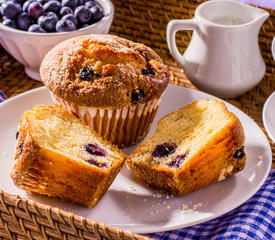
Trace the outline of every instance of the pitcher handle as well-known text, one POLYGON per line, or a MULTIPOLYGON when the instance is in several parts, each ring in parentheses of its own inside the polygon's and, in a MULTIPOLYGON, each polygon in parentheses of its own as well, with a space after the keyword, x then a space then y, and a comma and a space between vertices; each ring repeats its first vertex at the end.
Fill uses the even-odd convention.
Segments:
POLYGON ((176 61, 183 64, 184 60, 184 58, 182 54, 179 51, 176 44, 176 33, 181 30, 196 30, 198 29, 198 25, 196 20, 193 18, 194 19, 189 19, 177 20, 179 19, 172 20, 168 23, 166 31, 166 37, 169 50, 176 61))

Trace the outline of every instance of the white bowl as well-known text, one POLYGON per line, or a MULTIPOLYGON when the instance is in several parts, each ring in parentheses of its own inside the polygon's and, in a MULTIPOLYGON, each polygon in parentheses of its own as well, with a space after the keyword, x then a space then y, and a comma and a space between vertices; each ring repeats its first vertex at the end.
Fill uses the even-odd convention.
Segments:
POLYGON ((46 53, 56 45, 61 42, 72 37, 88 34, 95 33, 101 34, 108 33, 113 19, 114 11, 114 6, 110 0, 97 0, 103 8, 105 16, 98 22, 91 25, 87 27, 76 30, 71 32, 53 33, 31 33, 26 31, 18 30, 8 27, 0 23, 0 42, 6 51, 11 54, 14 58, 24 65, 26 74, 33 79, 40 81, 39 67, 46 53))

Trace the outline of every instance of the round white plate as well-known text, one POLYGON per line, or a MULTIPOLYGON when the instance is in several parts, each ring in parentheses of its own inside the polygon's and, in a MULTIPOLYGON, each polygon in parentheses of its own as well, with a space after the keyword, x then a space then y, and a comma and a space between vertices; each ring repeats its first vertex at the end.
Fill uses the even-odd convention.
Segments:
MULTIPOLYGON (((0 189, 13 194, 17 194, 23 197, 71 212, 84 217, 104 223, 108 225, 137 233, 149 233, 176 229, 193 225, 215 218, 232 210, 240 205, 253 196, 262 185, 267 177, 271 167, 272 158, 270 145, 264 134, 254 121, 235 107, 226 103, 229 110, 235 113, 243 124, 246 137, 247 163, 243 171, 221 182, 216 183, 190 194, 180 197, 173 197, 165 195, 135 181, 130 171, 124 167, 97 206, 93 208, 87 208, 82 206, 35 194, 31 195, 15 187, 9 175, 12 166, 15 146, 15 138, 17 125, 24 111, 32 108, 34 104, 52 104, 47 88, 43 87, 19 95, 0 104, 0 159, 1 163, 0 174, 0 189)), ((157 121, 166 114, 186 104, 195 100, 215 97, 198 91, 173 85, 169 85, 163 97, 161 105, 149 135, 154 132, 157 121)), ((134 146, 125 150, 129 154, 137 147, 134 146)))
POLYGON ((265 103, 263 109, 262 117, 264 126, 269 136, 274 143, 275 143, 275 92, 273 92, 268 98, 265 103))

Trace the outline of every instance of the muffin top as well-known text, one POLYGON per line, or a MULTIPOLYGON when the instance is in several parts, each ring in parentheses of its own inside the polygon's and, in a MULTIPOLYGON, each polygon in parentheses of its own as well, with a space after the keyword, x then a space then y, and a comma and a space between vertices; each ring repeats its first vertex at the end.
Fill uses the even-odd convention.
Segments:
POLYGON ((152 99, 160 97, 167 86, 169 79, 169 74, 168 69, 159 56, 150 48, 142 44, 133 42, 113 35, 99 35, 93 34, 91 35, 81 36, 66 40, 49 51, 42 62, 40 69, 40 73, 42 81, 51 92, 67 101, 72 102, 80 106, 99 107, 115 109, 133 105, 149 101, 152 99))

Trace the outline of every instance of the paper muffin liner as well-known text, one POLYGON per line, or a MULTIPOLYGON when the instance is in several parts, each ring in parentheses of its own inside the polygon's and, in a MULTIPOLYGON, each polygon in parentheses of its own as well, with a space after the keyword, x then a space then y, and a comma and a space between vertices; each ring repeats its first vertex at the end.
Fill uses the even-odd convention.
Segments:
POLYGON ((135 144, 144 138, 147 134, 154 119, 158 109, 161 99, 159 98, 154 99, 145 103, 140 103, 133 106, 127 107, 120 109, 112 109, 98 108, 83 106, 79 106, 73 103, 67 101, 51 93, 53 100, 55 105, 62 107, 68 110, 78 116, 85 124, 89 126, 95 131, 100 134, 103 138, 112 142, 120 147, 126 147, 135 144))

